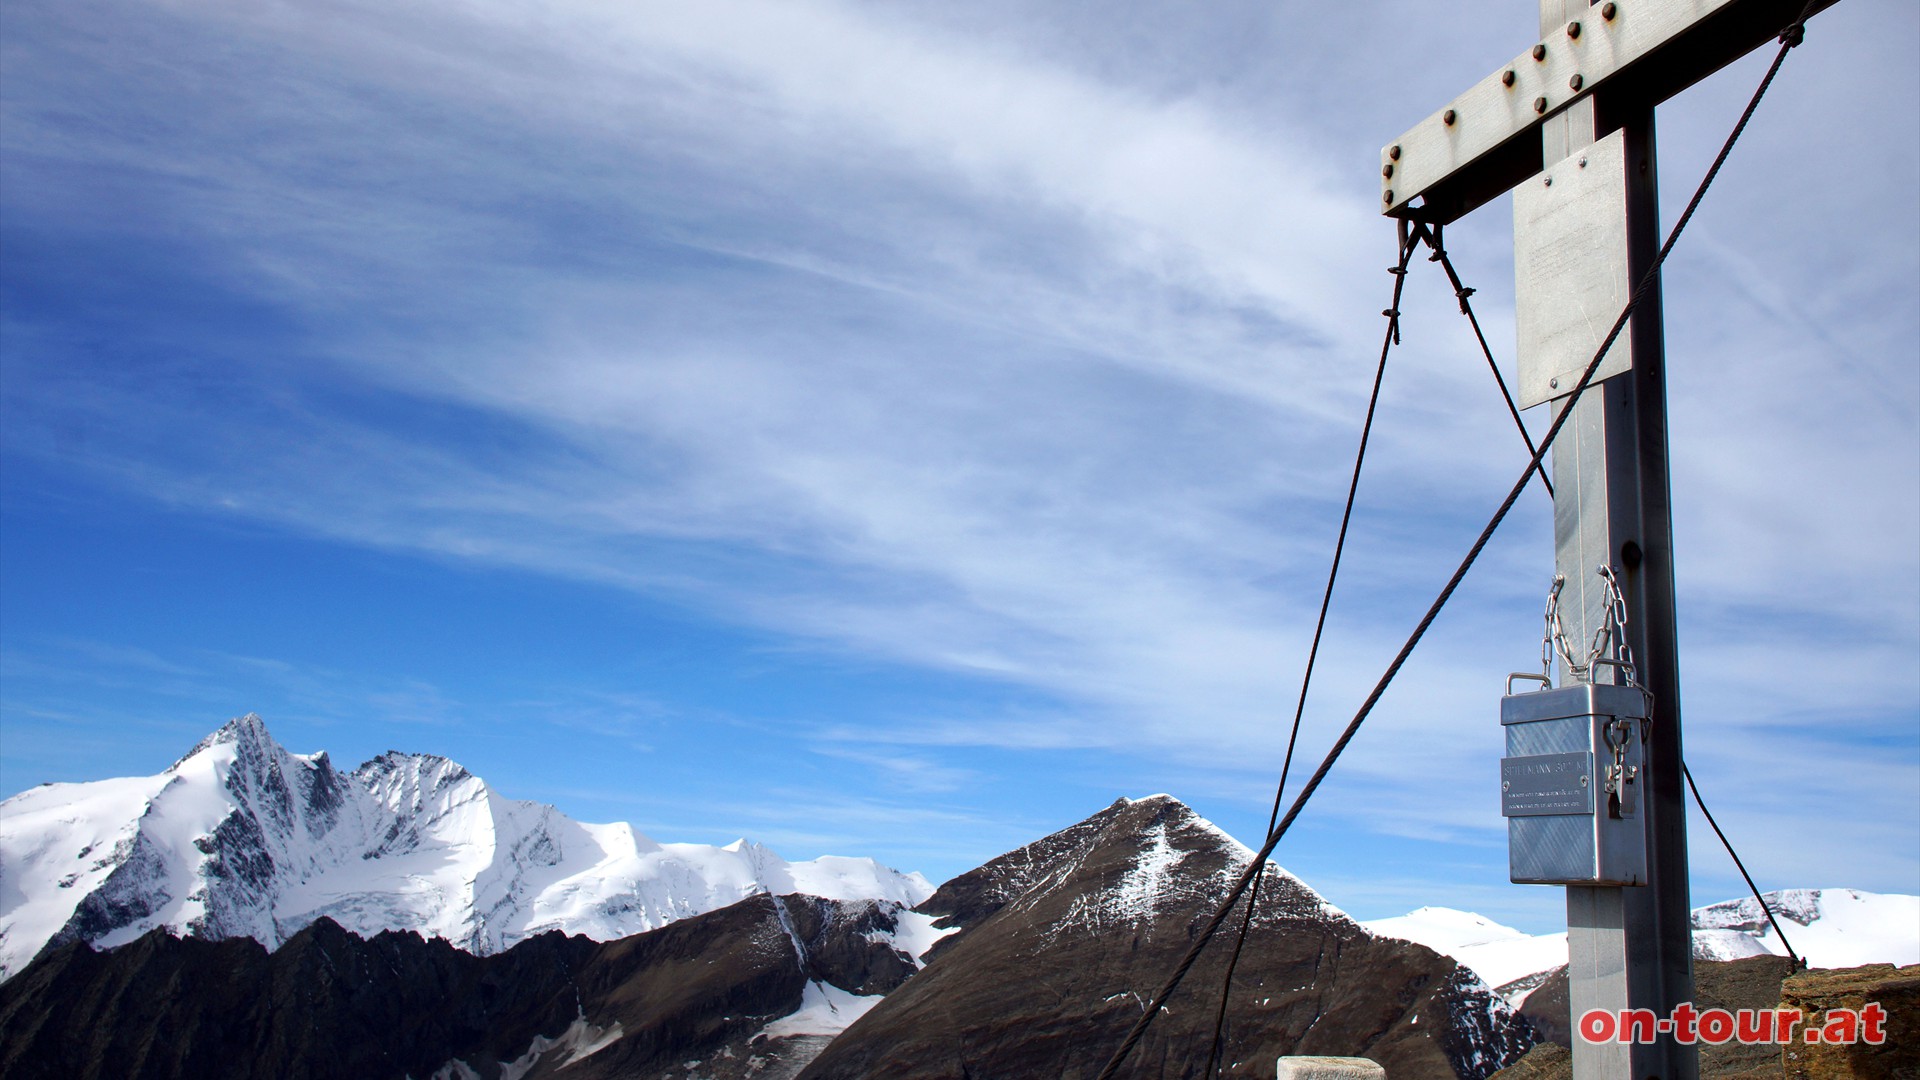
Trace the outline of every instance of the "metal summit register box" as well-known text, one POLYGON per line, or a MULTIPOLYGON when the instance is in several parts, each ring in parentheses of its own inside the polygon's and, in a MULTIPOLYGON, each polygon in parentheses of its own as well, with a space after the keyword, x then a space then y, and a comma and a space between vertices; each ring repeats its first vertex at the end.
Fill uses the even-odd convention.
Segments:
POLYGON ((1568 885, 1642 885, 1647 882, 1645 825, 1639 811, 1642 801, 1642 743, 1647 711, 1645 694, 1636 686, 1583 683, 1502 697, 1501 712, 1507 752, 1501 763, 1501 803, 1509 825, 1511 880, 1516 883, 1568 885))

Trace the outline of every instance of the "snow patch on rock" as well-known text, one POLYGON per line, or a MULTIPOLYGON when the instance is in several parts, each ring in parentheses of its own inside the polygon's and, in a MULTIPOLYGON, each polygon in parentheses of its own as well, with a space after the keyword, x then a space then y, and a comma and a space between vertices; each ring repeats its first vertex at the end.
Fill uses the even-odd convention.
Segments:
POLYGON ((1694 960, 1729 961, 1759 955, 1769 955, 1767 948, 1751 934, 1743 931, 1727 929, 1697 929, 1692 932, 1692 951, 1694 960))
POLYGON ((1146 844, 1116 888, 1108 895, 1108 913, 1120 919, 1135 922, 1151 920, 1157 904, 1168 892, 1179 864, 1189 856, 1190 852, 1176 849, 1169 840, 1165 823, 1159 822, 1153 825, 1146 839, 1146 844))
POLYGON ((810 981, 803 992, 802 1004, 795 1012, 766 1026, 761 1033, 769 1038, 815 1035, 838 1035, 883 999, 880 995, 866 996, 854 994, 824 982, 810 981))
POLYGON ((934 926, 939 917, 923 914, 907 909, 901 909, 894 913, 895 927, 891 932, 874 931, 869 934, 867 939, 892 947, 911 959, 916 969, 925 967, 925 955, 942 939, 960 931, 958 926, 942 928, 934 926))

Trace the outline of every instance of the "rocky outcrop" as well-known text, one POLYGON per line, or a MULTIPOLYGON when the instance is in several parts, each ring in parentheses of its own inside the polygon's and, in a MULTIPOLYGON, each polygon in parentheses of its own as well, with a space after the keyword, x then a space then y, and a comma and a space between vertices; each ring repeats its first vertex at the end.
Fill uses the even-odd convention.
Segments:
POLYGON ((881 995, 896 989, 919 968, 915 960, 894 943, 902 909, 895 905, 879 901, 840 902, 807 896, 787 896, 780 900, 786 911, 809 978, 865 996, 881 995))
POLYGON ((1521 1004, 1520 1013, 1540 1041, 1570 1048, 1573 1036, 1568 995, 1568 968, 1564 964, 1546 974, 1536 989, 1527 995, 1521 1004))
POLYGON ((1784 980, 1779 995, 1783 1007, 1802 1010, 1808 1026, 1825 1029, 1835 1009, 1850 1010, 1856 1017, 1867 1002, 1877 1003, 1886 1013, 1884 1041, 1876 1044, 1860 1040, 1811 1044, 1801 1041, 1787 1047, 1780 1057, 1787 1080, 1853 1080, 1899 1080, 1920 1076, 1920 966, 1871 965, 1843 970, 1818 970, 1798 973, 1784 980))

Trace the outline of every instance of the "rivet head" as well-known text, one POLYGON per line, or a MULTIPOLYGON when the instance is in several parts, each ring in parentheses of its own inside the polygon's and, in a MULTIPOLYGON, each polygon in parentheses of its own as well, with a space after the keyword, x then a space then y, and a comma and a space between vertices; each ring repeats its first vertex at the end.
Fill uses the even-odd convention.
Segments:
POLYGON ((1393 191, 1390 189, 1386 189, 1383 194, 1383 204, 1391 205, 1393 201, 1393 191))
POLYGON ((1617 7, 1615 3, 1611 2, 1607 2, 1601 6, 1601 12, 1603 19, 1609 21, 1613 19, 1617 13, 1617 7))
POLYGON ((1401 148, 1397 143, 1389 148, 1388 155, 1391 160, 1397 161, 1401 156, 1401 148))
POLYGON ((1547 110, 1548 104, 1547 100, 1544 96, 1535 98, 1533 105, 1535 113, 1543 113, 1547 110))
POLYGON ((1581 89, 1584 84, 1583 75, 1576 73, 1570 77, 1569 82, 1570 89, 1577 91, 1581 89))
POLYGON ((1443 113, 1442 120, 1445 125, 1450 126, 1455 124, 1457 117, 1456 111, 1452 109, 1448 109, 1443 113))
POLYGON ((1579 22, 1575 21, 1568 24, 1566 30, 1567 36, 1571 39, 1577 39, 1581 33, 1581 26, 1579 22))
POLYGON ((1510 69, 1503 72, 1502 79, 1502 85, 1509 87, 1513 86, 1516 80, 1516 75, 1514 71, 1510 69))
POLYGON ((1551 175, 1543 176, 1543 186, 1547 186, 1550 187, 1553 181, 1551 175))
POLYGON ((1578 158, 1578 166, 1582 168, 1586 167, 1588 160, 1585 156, 1578 158))
POLYGON ((1392 177, 1394 170, 1394 166, 1390 163, 1383 166, 1382 173, 1383 177, 1388 178, 1392 177))
POLYGON ((1557 377, 1550 379, 1550 388, 1557 389, 1559 385, 1559 381, 1557 377))
POLYGON ((1531 54, 1534 60, 1539 61, 1544 61, 1547 51, 1544 43, 1534 45, 1531 54))

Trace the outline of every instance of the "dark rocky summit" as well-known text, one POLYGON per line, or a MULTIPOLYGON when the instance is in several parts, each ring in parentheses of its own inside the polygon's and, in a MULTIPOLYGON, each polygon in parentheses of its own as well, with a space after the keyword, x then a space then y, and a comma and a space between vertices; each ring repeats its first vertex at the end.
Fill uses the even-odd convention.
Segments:
MULTIPOLYGON (((940 943, 927 967, 841 1035, 802 1073, 803 1080, 851 1080, 855 1078, 1092 1077, 1099 1071, 1250 857, 1249 852, 1171 797, 1121 801, 1093 817, 946 883, 917 910, 961 931, 940 943)), ((1532 1039, 1506 1006, 1454 962, 1417 945, 1374 937, 1288 874, 1270 872, 1235 979, 1226 1037, 1228 1075, 1270 1076, 1277 1054, 1367 1055, 1403 1077, 1485 1077, 1526 1049, 1532 1039)), ((1203 1072, 1227 947, 1209 949, 1130 1059, 1127 1077, 1197 1077, 1203 1072)))

